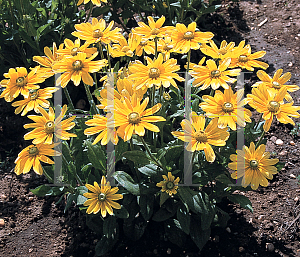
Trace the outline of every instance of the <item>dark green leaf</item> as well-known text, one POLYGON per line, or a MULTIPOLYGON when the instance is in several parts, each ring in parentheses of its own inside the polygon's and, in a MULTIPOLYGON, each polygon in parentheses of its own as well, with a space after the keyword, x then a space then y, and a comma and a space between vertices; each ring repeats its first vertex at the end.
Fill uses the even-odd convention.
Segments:
POLYGON ((103 234, 106 238, 110 238, 114 236, 116 233, 117 221, 115 216, 110 216, 106 218, 103 223, 103 234))
POLYGON ((153 213, 153 207, 154 197, 151 195, 141 195, 139 199, 139 204, 141 213, 146 221, 148 221, 151 217, 153 213))
POLYGON ((96 168, 105 172, 106 172, 106 157, 100 145, 92 145, 92 143, 88 141, 86 141, 86 143, 88 151, 88 156, 89 160, 93 165, 96 168))
POLYGON ((200 250, 201 250, 209 239, 210 238, 211 230, 210 228, 206 230, 202 230, 201 227, 199 220, 192 217, 190 225, 190 235, 192 239, 199 249, 200 250))
POLYGON ((177 218, 180 224, 183 231, 187 234, 191 233, 190 232, 190 216, 188 208, 186 204, 182 203, 179 207, 177 211, 177 218))
POLYGON ((117 218, 126 219, 129 217, 129 214, 125 207, 121 205, 121 209, 114 209, 114 214, 117 218))
POLYGON ((252 203, 251 202, 248 197, 247 197, 243 195, 233 194, 228 196, 227 196, 229 200, 235 203, 240 204, 241 207, 249 210, 253 213, 252 203))
POLYGON ((135 151, 128 151, 123 153, 123 156, 129 160, 130 160, 136 163, 144 166, 150 163, 150 161, 145 153, 145 152, 137 150, 133 150, 135 151))
POLYGON ((116 171, 113 175, 113 176, 120 184, 122 186, 128 190, 131 193, 135 195, 139 195, 140 194, 139 185, 136 183, 135 182, 130 175, 123 171, 116 171))

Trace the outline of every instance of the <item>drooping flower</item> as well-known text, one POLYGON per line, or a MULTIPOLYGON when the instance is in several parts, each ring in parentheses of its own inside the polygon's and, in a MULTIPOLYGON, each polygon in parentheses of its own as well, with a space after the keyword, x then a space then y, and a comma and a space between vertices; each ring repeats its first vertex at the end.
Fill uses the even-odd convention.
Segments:
POLYGON ((79 85, 82 79, 83 83, 88 85, 93 86, 93 79, 89 73, 99 72, 98 71, 107 65, 108 61, 104 59, 97 61, 91 61, 96 57, 99 52, 95 52, 91 57, 87 59, 85 53, 79 53, 75 56, 69 57, 64 57, 61 61, 54 64, 53 68, 58 74, 59 72, 63 73, 56 83, 61 85, 62 88, 66 87, 69 81, 72 80, 75 86, 79 85))
POLYGON ((143 62, 137 61, 128 67, 131 74, 129 75, 129 79, 133 79, 135 86, 136 84, 136 89, 142 88, 145 84, 149 88, 154 85, 158 88, 162 86, 166 88, 172 84, 174 87, 178 88, 176 82, 173 80, 175 79, 179 81, 184 81, 184 78, 180 77, 176 72, 181 69, 179 65, 178 66, 176 60, 172 58, 163 63, 163 56, 160 52, 157 59, 152 60, 148 57, 145 57, 147 61, 147 66, 142 63, 143 62))
POLYGON ((123 195, 121 194, 115 194, 119 191, 118 187, 115 187, 111 188, 110 183, 111 182, 106 181, 106 177, 102 176, 101 183, 100 187, 97 182, 94 182, 94 185, 86 184, 85 186, 93 193, 85 193, 82 195, 90 199, 84 202, 83 206, 89 206, 87 209, 87 214, 91 214, 92 213, 96 214, 100 211, 103 218, 106 217, 106 214, 113 215, 113 209, 121 209, 120 203, 114 202, 121 199, 123 199, 123 195))
POLYGON ((135 49, 136 49, 139 44, 139 38, 137 38, 135 34, 130 33, 128 39, 128 44, 127 41, 124 37, 122 37, 119 39, 118 44, 113 44, 112 46, 108 45, 110 55, 114 58, 117 57, 127 56, 132 57, 134 54, 135 49))
POLYGON ((196 50, 200 48, 200 43, 207 43, 214 35, 213 33, 209 32, 204 32, 196 31, 196 22, 191 22, 187 28, 184 24, 178 23, 176 24, 176 28, 172 33, 172 41, 173 41, 175 45, 173 49, 174 52, 185 53, 186 53, 191 49, 192 49, 196 50))
POLYGON ((231 53, 235 45, 235 43, 233 42, 227 43, 224 39, 221 43, 220 48, 217 47, 213 40, 210 40, 209 42, 210 46, 209 46, 206 44, 201 44, 201 45, 200 49, 202 53, 211 57, 215 59, 219 59, 223 60, 227 58, 231 58, 231 53))
POLYGON ((159 128, 155 125, 150 123, 155 122, 165 121, 165 118, 158 116, 149 116, 155 113, 161 108, 161 104, 159 103, 149 109, 145 110, 149 101, 149 98, 146 98, 141 104, 141 98, 134 94, 130 102, 128 98, 126 98, 122 101, 115 99, 114 124, 115 127, 119 127, 117 130, 119 136, 123 138, 124 141, 128 141, 132 137, 133 132, 143 137, 145 133, 145 129, 155 132, 159 132, 159 128))
POLYGON ((67 110, 67 105, 64 105, 59 116, 55 120, 55 115, 54 111, 52 107, 49 108, 49 114, 43 108, 37 107, 42 116, 34 115, 28 115, 28 118, 34 121, 35 123, 24 124, 25 129, 31 128, 35 128, 23 136, 25 140, 35 139, 31 142, 34 144, 38 144, 42 143, 47 144, 52 144, 54 140, 54 134, 58 138, 64 140, 68 140, 72 137, 77 137, 77 135, 66 131, 72 129, 75 125, 73 121, 77 116, 70 117, 62 122, 62 120, 64 117, 67 110))
POLYGON ((174 49, 174 43, 172 41, 171 37, 166 37, 163 39, 164 38, 159 39, 158 44, 158 52, 161 52, 164 56, 164 60, 168 60, 170 57, 170 53, 174 52, 173 47, 174 49))
POLYGON ((218 146, 222 146, 226 145, 226 141, 229 137, 229 132, 226 131, 226 128, 222 129, 218 127, 218 118, 212 119, 205 129, 205 118, 202 114, 198 116, 194 111, 191 115, 191 123, 189 120, 185 119, 181 122, 181 126, 184 132, 175 131, 171 133, 174 136, 185 142, 189 143, 187 146, 187 150, 192 152, 202 150, 204 150, 205 155, 207 162, 214 162, 215 158, 215 154, 211 146, 212 145, 218 146))
POLYGON ((60 88, 54 87, 49 87, 42 89, 37 89, 39 90, 29 92, 29 97, 19 101, 13 102, 12 105, 13 107, 17 107, 14 114, 18 114, 22 112, 22 116, 26 115, 29 111, 33 110, 37 113, 39 113, 38 107, 49 108, 50 104, 48 100, 45 100, 51 98, 52 98, 52 94, 58 90, 60 88))
POLYGON ((155 53, 155 45, 154 41, 152 41, 137 35, 137 37, 140 37, 139 43, 135 51, 135 53, 137 56, 141 56, 143 53, 144 52, 149 55, 151 54, 154 55, 155 53))
POLYGON ((283 100, 286 96, 287 88, 284 87, 279 90, 277 94, 271 91, 268 91, 264 85, 261 85, 252 89, 252 94, 247 95, 248 100, 248 104, 252 107, 256 109, 256 111, 263 114, 262 118, 265 120, 264 127, 263 125, 264 131, 269 131, 272 122, 275 115, 279 122, 286 124, 289 123, 295 125, 294 121, 289 117, 299 118, 300 114, 297 112, 300 108, 299 106, 293 106, 294 102, 284 104, 283 100))
POLYGON ((232 179, 237 179, 242 177, 242 186, 246 187, 250 184, 252 189, 255 190, 257 189, 259 185, 266 187, 268 184, 268 179, 273 179, 273 174, 277 174, 277 169, 274 165, 280 160, 276 159, 269 159, 270 153, 265 151, 266 146, 262 144, 256 150, 254 143, 250 142, 250 147, 244 146, 242 150, 237 150, 237 154, 230 155, 230 159, 232 162, 228 164, 228 167, 233 170, 237 171, 231 174, 232 179))
POLYGON ((287 92, 285 96, 285 98, 288 102, 292 102, 293 100, 289 93, 288 92, 294 92, 298 90, 299 90, 299 86, 295 85, 285 85, 285 83, 291 78, 291 74, 292 73, 288 72, 283 75, 282 74, 283 71, 284 70, 280 69, 275 72, 273 79, 265 72, 261 70, 260 69, 257 73, 257 77, 262 81, 256 82, 252 87, 256 87, 260 85, 263 85, 269 88, 267 89, 270 90, 274 91, 274 93, 278 93, 278 91, 282 88, 287 88, 287 92))
POLYGON ((215 90, 219 88, 221 86, 225 89, 229 88, 228 84, 225 82, 235 83, 236 79, 228 77, 229 76, 238 76, 241 70, 239 69, 227 70, 227 69, 230 64, 231 60, 232 59, 228 58, 224 60, 223 60, 221 64, 217 68, 216 62, 212 60, 208 60, 207 59, 206 66, 195 65, 194 64, 191 72, 190 75, 196 79, 192 82, 193 86, 197 87, 202 85, 201 90, 203 90, 209 87, 210 86, 215 90))
POLYGON ((26 68, 22 67, 12 68, 9 69, 9 72, 4 74, 5 79, 4 79, 0 82, 1 86, 5 88, 1 95, 0 94, 0 98, 4 97, 5 101, 9 102, 13 101, 13 99, 19 96, 19 94, 23 95, 26 98, 30 97, 29 96, 29 90, 34 90, 39 88, 40 86, 37 84, 44 82, 45 78, 44 79, 39 72, 37 71, 41 68, 38 66, 34 67, 29 73, 27 72, 26 68))
POLYGON ((31 169, 32 168, 37 174, 41 175, 43 174, 43 170, 40 161, 50 164, 54 164, 54 161, 47 157, 48 156, 58 156, 62 154, 52 148, 58 144, 38 144, 36 145, 31 145, 22 150, 18 155, 17 159, 15 161, 16 165, 14 170, 17 175, 24 174, 28 173, 31 169))
POLYGON ((58 54, 63 57, 64 56, 68 55, 69 56, 75 56, 79 53, 85 53, 87 58, 91 57, 93 54, 97 52, 97 48, 93 47, 89 48, 89 44, 86 43, 82 45, 80 43, 80 39, 76 39, 74 42, 74 43, 69 39, 65 39, 64 42, 65 48, 60 48, 62 49, 57 50, 57 54, 58 54))
POLYGON ((168 176, 164 175, 162 175, 162 176, 164 180, 156 184, 157 187, 162 187, 161 191, 164 192, 165 192, 171 196, 177 194, 178 184, 180 180, 180 179, 178 176, 175 180, 175 176, 173 176, 171 172, 168 172, 168 176))
POLYGON ((242 99, 244 94, 244 90, 242 89, 238 90, 234 95, 230 86, 229 89, 224 89, 224 94, 218 90, 215 93, 214 97, 206 95, 202 96, 203 102, 199 105, 209 118, 213 118, 218 117, 218 128, 227 128, 227 124, 232 130, 236 130, 236 122, 240 127, 245 127, 247 122, 251 122, 251 118, 252 114, 250 110, 243 108, 246 103, 246 99, 242 99))
POLYGON ((101 6, 102 1, 103 3, 107 3, 107 0, 79 0, 77 4, 77 6, 81 5, 82 3, 86 4, 91 1, 92 1, 93 4, 97 6, 101 6))
POLYGON ((76 24, 74 28, 78 31, 72 32, 72 35, 79 38, 79 39, 86 40, 86 43, 90 44, 100 42, 105 44, 109 44, 111 41, 116 42, 122 37, 123 37, 121 33, 120 34, 121 29, 120 28, 116 28, 112 30, 111 30, 114 24, 114 20, 113 22, 112 20, 106 28, 106 23, 104 19, 100 19, 99 21, 95 18, 92 19, 92 24, 90 23, 86 23, 76 24))

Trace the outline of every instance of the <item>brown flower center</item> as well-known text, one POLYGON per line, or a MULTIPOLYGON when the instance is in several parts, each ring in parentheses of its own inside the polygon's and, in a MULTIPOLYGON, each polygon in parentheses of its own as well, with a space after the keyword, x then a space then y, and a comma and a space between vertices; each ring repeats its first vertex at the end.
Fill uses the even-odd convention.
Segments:
POLYGON ((169 189, 173 189, 175 185, 174 184, 173 182, 169 181, 166 183, 166 188, 169 189))
POLYGON ((281 86, 280 83, 276 82, 278 81, 273 81, 272 84, 273 88, 278 89, 280 89, 281 86))
POLYGON ((225 55, 227 52, 228 51, 224 48, 221 48, 219 51, 219 52, 221 55, 225 55))
POLYGON ((248 57, 245 55, 240 55, 238 59, 238 61, 244 63, 248 62, 248 57))
POLYGON ((188 31, 184 33, 183 38, 187 40, 190 40, 194 38, 194 32, 190 31, 188 31))
POLYGON ((50 134, 54 132, 54 128, 55 126, 53 121, 49 121, 45 124, 44 128, 45 126, 45 132, 48 134, 50 134))
POLYGON ((160 75, 160 70, 157 68, 150 68, 149 73, 149 77, 152 78, 158 78, 160 75))
POLYGON ((16 80, 16 84, 18 87, 22 87, 26 85, 26 82, 24 77, 18 77, 16 80))
POLYGON ((218 70, 213 70, 215 71, 211 71, 211 77, 213 78, 217 78, 221 76, 221 72, 218 70))
POLYGON ((30 94, 30 99, 33 100, 37 99, 38 95, 37 92, 33 92, 31 93, 30 94))
POLYGON ((140 115, 138 113, 134 112, 133 112, 129 114, 128 117, 129 123, 136 124, 140 122, 141 120, 140 115))
POLYGON ((81 60, 77 60, 73 62, 72 65, 73 70, 77 71, 82 69, 84 65, 83 64, 81 60))
POLYGON ((279 103, 275 101, 270 101, 268 106, 268 110, 271 112, 275 112, 274 113, 278 111, 280 107, 280 103, 279 103))
POLYGON ((251 160, 249 164, 252 169, 256 169, 259 165, 258 161, 256 160, 251 160))
POLYGON ((233 105, 229 102, 225 102, 222 106, 222 110, 226 113, 231 113, 234 109, 233 105))
POLYGON ((103 36, 103 32, 98 29, 97 29, 93 31, 93 37, 95 38, 99 38, 103 36))
POLYGON ((194 137, 198 142, 203 143, 207 142, 207 137, 204 131, 197 131, 194 135, 194 137))
POLYGON ((79 49, 80 48, 76 47, 71 50, 71 54, 72 56, 76 56, 79 50, 79 49))
POLYGON ((160 31, 159 30, 158 28, 154 28, 153 30, 152 28, 151 34, 154 35, 158 35, 160 31))
POLYGON ((28 151, 29 155, 34 156, 38 154, 38 152, 39 152, 37 147, 35 146, 31 146, 33 147, 30 147, 28 151))
POLYGON ((106 194, 102 193, 101 192, 98 196, 98 200, 102 202, 106 200, 106 194))

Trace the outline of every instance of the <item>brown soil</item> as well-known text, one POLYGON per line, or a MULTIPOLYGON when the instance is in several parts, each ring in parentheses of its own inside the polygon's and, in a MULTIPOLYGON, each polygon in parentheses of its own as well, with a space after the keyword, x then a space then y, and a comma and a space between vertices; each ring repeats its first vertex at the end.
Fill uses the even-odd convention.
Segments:
MULTIPOLYGON (((290 133, 292 126, 274 122, 271 131, 267 134, 268 140, 268 150, 282 161, 286 163, 284 169, 272 180, 267 188, 260 188, 256 191, 244 193, 250 198, 253 205, 254 213, 244 210, 233 204, 228 204, 227 209, 231 216, 227 229, 213 229, 211 238, 200 254, 197 249, 192 243, 187 245, 183 251, 161 238, 145 236, 137 243, 124 240, 118 244, 109 256, 225 256, 231 257, 240 256, 248 257, 263 256, 300 256, 299 228, 300 202, 300 188, 296 178, 300 173, 299 151, 300 141, 299 137, 293 139, 290 133), (282 139, 283 145, 275 145, 276 139, 282 139)), ((67 213, 63 212, 65 202, 55 205, 60 197, 51 197, 39 198, 32 194, 29 189, 45 183, 45 179, 32 173, 18 177, 11 171, 16 154, 24 147, 24 143, 21 139, 25 132, 22 126, 27 119, 13 115, 13 108, 2 100, 0 104, 0 161, 0 218, 5 219, 5 227, 0 229, 0 256, 79 256, 94 256, 94 247, 99 238, 85 224, 85 216, 76 207, 72 207, 67 213)), ((245 0, 238 4, 225 1, 223 7, 215 14, 207 16, 202 28, 214 32, 218 40, 223 40, 239 42, 244 38, 251 44, 253 51, 266 50, 267 54, 264 58, 270 65, 268 73, 272 75, 276 69, 283 68, 284 72, 292 72, 292 78, 290 83, 300 85, 300 60, 299 46, 300 38, 300 3, 296 0, 259 0, 255 1, 245 0), (267 22, 262 25, 258 25, 267 18, 267 22)), ((252 84, 255 79, 255 74, 246 75, 246 87, 252 84)), ((300 91, 293 95, 296 104, 300 104, 300 91)), ((155 223, 152 231, 155 236, 155 223)))

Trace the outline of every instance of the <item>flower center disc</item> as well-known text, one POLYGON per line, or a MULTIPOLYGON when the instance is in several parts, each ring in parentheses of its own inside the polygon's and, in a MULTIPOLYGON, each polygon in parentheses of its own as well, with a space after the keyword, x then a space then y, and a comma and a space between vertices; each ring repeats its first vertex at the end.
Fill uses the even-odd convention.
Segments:
POLYGON ((52 121, 48 121, 45 125, 45 129, 46 133, 48 133, 49 134, 54 132, 54 122, 52 121))
POLYGON ((98 29, 97 29, 93 31, 93 37, 95 38, 99 38, 103 36, 103 32, 98 29))
POLYGON ((201 131, 197 131, 194 135, 195 138, 198 142, 203 143, 207 142, 207 137, 205 133, 206 132, 201 131))
POLYGON ((149 73, 149 77, 152 78, 158 78, 160 75, 160 70, 157 68, 150 68, 149 73))
POLYGON ((229 113, 233 111, 234 109, 233 105, 229 102, 227 102, 223 104, 222 109, 225 113, 229 113))
POLYGON ((248 57, 245 55, 240 55, 238 59, 239 62, 246 63, 248 61, 248 57))
POLYGON ((102 202, 106 200, 106 195, 104 193, 100 193, 98 196, 98 200, 102 202))
POLYGON ((35 100, 38 96, 39 95, 35 92, 31 93, 30 94, 30 98, 31 100, 35 100))
POLYGON ((250 167, 254 169, 256 169, 257 168, 259 164, 257 160, 251 160, 250 163, 250 167))
POLYGON ((135 112, 133 112, 129 114, 128 117, 129 123, 135 124, 139 123, 141 119, 139 114, 135 112))
POLYGON ((194 38, 194 32, 188 31, 184 33, 183 38, 187 40, 190 40, 194 38))
POLYGON ((167 181, 166 188, 169 189, 173 189, 174 187, 174 183, 170 181, 168 183, 167 181))
POLYGON ((31 147, 30 147, 28 151, 29 153, 29 155, 37 155, 38 153, 38 148, 35 146, 31 147))
POLYGON ((79 50, 79 49, 80 48, 76 47, 71 50, 71 54, 72 56, 76 56, 79 50))
POLYGON ((219 70, 215 70, 211 72, 211 77, 213 78, 217 78, 221 76, 221 72, 219 70))
POLYGON ((276 112, 278 111, 280 107, 280 103, 279 103, 275 101, 270 101, 269 103, 268 110, 271 112, 276 112))
POLYGON ((225 55, 227 52, 228 51, 224 48, 221 48, 219 51, 219 52, 221 55, 225 55))
POLYGON ((273 88, 278 89, 280 89, 281 86, 280 83, 276 82, 277 81, 273 81, 272 84, 273 88))
POLYGON ((16 85, 19 87, 23 87, 26 83, 25 78, 23 77, 18 77, 16 80, 16 85))
POLYGON ((158 35, 159 33, 159 29, 158 28, 154 28, 153 30, 152 28, 151 34, 154 35, 158 35))
POLYGON ((83 68, 83 64, 82 61, 78 60, 74 61, 72 64, 73 70, 77 71, 82 69, 83 68))

